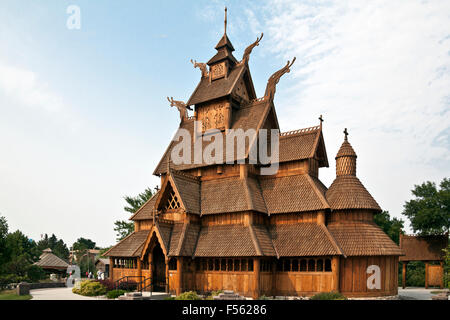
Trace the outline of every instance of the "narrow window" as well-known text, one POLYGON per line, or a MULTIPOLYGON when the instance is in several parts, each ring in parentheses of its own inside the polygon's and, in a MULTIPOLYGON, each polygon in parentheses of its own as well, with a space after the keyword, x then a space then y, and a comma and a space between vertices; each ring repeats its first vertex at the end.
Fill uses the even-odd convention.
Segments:
POLYGON ((221 259, 221 271, 225 271, 227 270, 226 265, 226 259, 221 259))
POLYGON ((284 259, 283 266, 283 271, 288 272, 290 271, 290 259, 284 259))
POLYGON ((210 271, 214 270, 213 261, 213 259, 208 259, 208 271, 210 271))
POLYGON ((298 271, 298 266, 299 268, 298 264, 298 260, 296 259, 295 259, 293 260, 292 261, 292 271, 298 271))
POLYGON ((318 259, 317 262, 317 270, 318 272, 322 272, 323 270, 323 261, 322 259, 318 259))
POLYGON ((240 271, 240 261, 239 259, 235 259, 234 262, 234 271, 240 271))
POLYGON ((233 271, 233 261, 232 259, 228 259, 227 264, 227 271, 233 271))
POLYGON ((202 259, 202 271, 207 271, 207 259, 203 258, 202 259))
POLYGON ((170 258, 169 263, 169 270, 177 270, 177 262, 176 258, 170 258))
POLYGON ((332 271, 331 265, 331 261, 330 259, 326 259, 325 262, 325 271, 328 272, 332 271))
POLYGON ((301 259, 300 264, 300 271, 302 272, 306 272, 307 270, 307 263, 306 259, 301 259))
POLYGON ((215 259, 214 264, 214 270, 216 271, 220 271, 220 261, 219 259, 215 259))
POLYGON ((308 264, 308 272, 314 272, 315 270, 315 260, 313 259, 309 259, 308 264))
POLYGON ((247 271, 247 260, 245 259, 243 259, 241 263, 241 271, 247 271))
POLYGON ((248 262, 248 271, 252 271, 254 270, 253 259, 249 259, 248 262))
POLYGON ((278 260, 277 262, 276 269, 278 271, 282 271, 283 269, 283 262, 282 260, 278 260))

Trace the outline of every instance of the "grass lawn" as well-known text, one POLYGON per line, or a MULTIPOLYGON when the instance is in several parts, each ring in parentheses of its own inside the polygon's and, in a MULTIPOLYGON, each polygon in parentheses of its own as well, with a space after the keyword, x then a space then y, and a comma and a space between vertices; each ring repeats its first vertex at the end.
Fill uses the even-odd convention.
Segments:
POLYGON ((32 299, 32 296, 30 295, 24 295, 20 296, 16 294, 15 290, 3 290, 5 291, 0 291, 0 300, 28 300, 32 299))

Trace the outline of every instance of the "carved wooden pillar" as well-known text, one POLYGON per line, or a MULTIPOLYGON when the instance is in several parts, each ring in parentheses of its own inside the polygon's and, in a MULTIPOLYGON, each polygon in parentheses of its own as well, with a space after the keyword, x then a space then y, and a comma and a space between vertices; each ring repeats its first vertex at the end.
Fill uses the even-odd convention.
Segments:
POLYGON ((277 295, 276 278, 276 273, 277 273, 276 269, 277 259, 276 259, 272 261, 272 296, 276 296, 277 295))
MULTIPOLYGON (((142 282, 142 262, 139 256, 137 259, 137 268, 138 278, 138 282, 142 282)), ((140 286, 144 285, 144 284, 143 282, 140 286)))
POLYGON ((260 258, 255 258, 254 260, 253 258, 254 264, 253 268, 254 280, 253 278, 254 284, 253 295, 253 299, 258 299, 260 295, 260 258))
POLYGON ((114 276, 113 278, 114 272, 113 274, 114 267, 113 269, 114 265, 114 260, 111 256, 109 260, 110 260, 109 275, 109 279, 110 279, 112 283, 114 280, 114 276))
POLYGON ((177 260, 177 273, 178 277, 177 278, 176 291, 176 295, 178 295, 182 293, 183 291, 183 259, 182 257, 178 257, 177 260))
POLYGON ((169 285, 170 278, 169 269, 169 260, 167 257, 165 260, 166 273, 165 271, 166 277, 165 292, 168 293, 169 293, 170 288, 169 285))
POLYGON ((340 259, 338 256, 334 256, 332 259, 332 266, 331 264, 332 271, 333 277, 332 275, 333 280, 333 284, 332 291, 340 292, 340 287, 339 283, 340 277, 340 266, 339 261, 340 263, 340 259))
POLYGON ((408 262, 404 261, 402 263, 402 288, 405 289, 406 285, 406 277, 407 267, 407 263, 408 262))

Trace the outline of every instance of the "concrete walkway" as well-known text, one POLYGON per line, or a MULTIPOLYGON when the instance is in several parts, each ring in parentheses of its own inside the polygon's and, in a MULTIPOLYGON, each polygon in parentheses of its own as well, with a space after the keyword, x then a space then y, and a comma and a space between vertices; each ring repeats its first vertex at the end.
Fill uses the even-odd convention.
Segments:
POLYGON ((401 299, 408 300, 432 300, 431 297, 435 294, 431 294, 431 292, 440 291, 442 291, 442 289, 436 288, 428 289, 417 287, 407 287, 403 289, 399 287, 398 290, 398 294, 401 299))
POLYGON ((40 289, 30 290, 30 294, 33 296, 32 300, 103 300, 107 298, 103 297, 88 297, 79 295, 72 292, 72 288, 49 288, 47 289, 40 289))

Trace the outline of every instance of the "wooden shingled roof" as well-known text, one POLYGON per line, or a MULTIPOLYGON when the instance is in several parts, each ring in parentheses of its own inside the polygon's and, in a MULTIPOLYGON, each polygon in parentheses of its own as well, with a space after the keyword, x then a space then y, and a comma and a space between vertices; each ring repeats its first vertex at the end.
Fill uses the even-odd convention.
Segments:
POLYGON ((335 255, 341 255, 343 254, 340 248, 325 226, 314 223, 301 223, 297 224, 281 224, 273 225, 270 230, 274 245, 280 257, 281 256, 312 256, 335 255))
POLYGON ((43 268, 44 269, 66 269, 66 268, 71 265, 65 261, 52 253, 52 250, 48 248, 44 250, 39 259, 40 260, 34 263, 34 264, 43 268))
POLYGON ((374 223, 364 222, 359 221, 357 222, 350 222, 330 223, 327 227, 330 232, 339 244, 343 252, 347 256, 369 256, 392 255, 403 255, 403 251, 386 235, 381 228, 374 223))
POLYGON ((153 212, 156 200, 160 191, 157 191, 152 197, 133 214, 130 218, 130 220, 136 221, 141 220, 145 220, 154 218, 153 217, 153 212))
POLYGON ((332 210, 351 209, 368 209, 381 212, 381 208, 371 195, 356 176, 349 175, 347 176, 340 176, 336 178, 326 193, 326 198, 332 210))
POLYGON ((307 174, 299 175, 269 178, 261 178, 260 181, 262 193, 266 204, 268 213, 270 214, 312 211, 329 209, 330 207, 325 197, 325 187, 318 179, 314 178, 307 174))
POLYGON ((210 82, 209 77, 202 77, 200 81, 187 103, 188 106, 193 105, 212 100, 224 97, 232 93, 236 85, 244 74, 247 69, 246 64, 237 64, 230 72, 227 78, 218 79, 210 82))
POLYGON ((405 253, 405 255, 400 257, 400 261, 442 261, 444 254, 443 249, 447 248, 448 244, 448 234, 440 235, 418 236, 408 235, 404 235, 400 234, 400 247, 405 253))
POLYGON ((134 232, 122 240, 109 250, 102 255, 106 256, 127 257, 136 257, 141 256, 144 245, 148 237, 150 230, 144 230, 140 231, 134 232))

